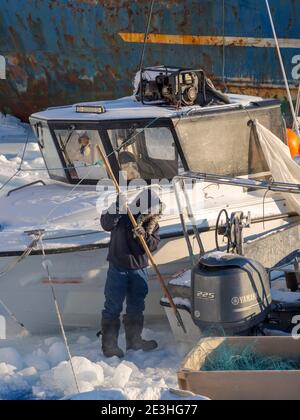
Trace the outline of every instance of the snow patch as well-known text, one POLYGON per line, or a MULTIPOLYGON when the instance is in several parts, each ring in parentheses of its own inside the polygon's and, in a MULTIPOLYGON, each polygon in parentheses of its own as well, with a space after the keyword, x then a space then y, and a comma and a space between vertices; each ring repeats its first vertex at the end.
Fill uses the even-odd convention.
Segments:
POLYGON ((162 400, 173 400, 171 401, 178 400, 182 400, 201 401, 208 401, 209 399, 203 396, 197 395, 187 391, 178 390, 172 389, 168 389, 170 390, 163 391, 160 398, 162 400))
MULTIPOLYGON (((176 345, 168 325, 159 323, 153 329, 145 328, 144 333, 145 338, 155 339, 159 344, 159 348, 155 351, 150 353, 139 352, 127 352, 125 359, 121 361, 117 358, 108 359, 103 356, 100 350, 99 340, 95 340, 95 331, 85 331, 85 334, 73 332, 68 334, 69 344, 81 395, 77 395, 77 391, 70 365, 66 358, 62 361, 55 362, 65 356, 63 345, 60 337, 37 337, 27 336, 9 340, 10 346, 5 345, 5 341, 0 342, 0 348, 4 361, 0 365, 0 399, 59 399, 64 398, 78 400, 82 399, 109 400, 128 400, 142 399, 159 400, 168 396, 169 388, 177 388, 177 371, 183 359, 190 348, 176 345)), ((125 337, 123 332, 119 341, 121 348, 125 347, 125 337)))
POLYGON ((48 357, 50 362, 52 366, 56 366, 59 363, 67 360, 68 357, 65 346, 62 342, 57 342, 52 345, 51 346, 48 352, 48 357))
POLYGON ((30 382, 28 378, 24 378, 24 373, 16 372, 16 367, 5 363, 0 363, 0 400, 7 400, 12 399, 16 400, 21 399, 28 399, 31 394, 31 387, 30 382))
POLYGON ((71 400, 76 401, 92 401, 90 400, 97 401, 117 401, 128 400, 128 398, 123 391, 119 390, 109 389, 102 389, 100 390, 94 391, 87 393, 82 393, 74 396, 70 398, 71 400))
POLYGON ((86 345, 90 344, 91 340, 88 337, 82 336, 78 338, 77 343, 78 344, 82 345, 86 345))
POLYGON ((132 374, 133 370, 131 367, 130 367, 125 363, 121 363, 115 370, 114 375, 111 381, 112 387, 115 388, 119 388, 123 389, 128 383, 132 374))
POLYGON ((206 254, 201 257, 202 260, 205 261, 212 258, 213 259, 220 261, 225 257, 231 256, 229 255, 231 254, 227 254, 223 252, 219 251, 214 251, 206 254))
POLYGON ((19 375, 25 377, 32 377, 37 376, 38 372, 37 372, 36 368, 32 367, 28 368, 27 368, 19 372, 19 375))
POLYGON ((0 376, 9 375, 13 375, 16 370, 16 367, 5 363, 0 363, 0 376))
POLYGON ((56 343, 60 341, 57 337, 50 337, 44 340, 45 345, 49 347, 56 343))
POLYGON ((0 349, 0 363, 5 363, 15 367, 17 370, 21 370, 23 368, 24 364, 22 359, 19 353, 13 348, 4 348, 0 349))
MULTIPOLYGON (((185 298, 181 298, 175 297, 174 299, 173 297, 173 302, 174 302, 176 306, 181 306, 185 307, 189 309, 191 308, 191 302, 190 300, 185 298)), ((165 304, 169 304, 169 302, 168 298, 163 298, 162 297, 161 302, 165 304)))
MULTIPOLYGON (((77 393, 77 389, 70 363, 71 362, 62 362, 57 366, 46 372, 41 375, 41 381, 39 386, 35 390, 35 394, 39 395, 43 389, 55 391, 64 396, 69 396, 77 393)), ((98 365, 83 357, 73 357, 72 362, 78 383, 79 390, 83 393, 94 391, 96 387, 100 387, 104 380, 103 369, 98 365)))
POLYGON ((170 281, 170 285, 178 286, 191 287, 191 270, 189 270, 182 273, 177 277, 170 281))
POLYGON ((22 164, 22 169, 26 172, 21 172, 14 176, 5 189, 1 191, 1 195, 6 192, 12 189, 37 180, 38 179, 48 179, 48 174, 43 160, 39 148, 36 138, 29 124, 22 123, 21 121, 14 117, 10 116, 3 116, 0 112, 0 188, 11 177, 16 174, 22 161, 21 158, 23 156, 25 143, 28 141, 26 148, 26 152, 24 156, 24 160, 22 164), (41 174, 37 170, 42 170, 41 174))
POLYGON ((26 356, 24 360, 27 366, 35 368, 37 371, 41 372, 46 371, 50 369, 50 365, 48 361, 46 353, 40 349, 37 349, 39 350, 33 352, 33 353, 26 356))

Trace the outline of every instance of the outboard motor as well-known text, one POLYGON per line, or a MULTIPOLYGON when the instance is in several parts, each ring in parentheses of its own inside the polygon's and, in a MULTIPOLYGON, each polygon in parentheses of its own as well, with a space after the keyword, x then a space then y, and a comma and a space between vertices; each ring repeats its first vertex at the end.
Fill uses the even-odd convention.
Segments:
POLYGON ((263 322, 271 310, 271 306, 272 300, 271 295, 269 278, 266 270, 259 262, 238 255, 226 254, 220 252, 216 252, 202 257, 197 265, 192 272, 192 315, 194 323, 203 331, 214 328, 223 330, 226 335, 246 334, 251 333, 251 329, 263 322))

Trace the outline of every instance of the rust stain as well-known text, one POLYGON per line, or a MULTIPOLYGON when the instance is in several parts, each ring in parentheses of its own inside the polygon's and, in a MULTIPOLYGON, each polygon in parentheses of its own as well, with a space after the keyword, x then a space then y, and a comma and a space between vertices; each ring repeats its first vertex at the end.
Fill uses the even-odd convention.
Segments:
POLYGON ((73 35, 69 34, 65 33, 67 34, 64 34, 64 38, 67 43, 74 45, 75 43, 75 37, 73 35))
MULTIPOLYGON (((241 80, 241 83, 235 82, 234 83, 228 82, 226 84, 230 93, 237 94, 245 95, 254 96, 273 99, 286 99, 287 95, 285 87, 276 86, 272 85, 260 85, 260 86, 252 84, 247 84, 241 80)), ((298 91, 298 87, 292 86, 291 91, 294 100, 297 98, 298 91)), ((217 88, 223 90, 224 86, 223 82, 219 80, 220 81, 214 81, 214 83, 217 88)))
POLYGON ((71 83, 77 83, 78 81, 78 75, 74 72, 70 73, 68 75, 68 81, 71 83))
POLYGON ((79 285, 83 283, 84 282, 80 279, 65 279, 53 278, 51 282, 47 279, 43 279, 42 282, 42 284, 49 285, 53 284, 58 285, 79 285))

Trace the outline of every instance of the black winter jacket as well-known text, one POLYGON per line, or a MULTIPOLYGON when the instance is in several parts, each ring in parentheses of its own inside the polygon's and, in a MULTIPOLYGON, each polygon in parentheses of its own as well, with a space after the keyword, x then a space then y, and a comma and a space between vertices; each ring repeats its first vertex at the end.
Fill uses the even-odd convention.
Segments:
MULTIPOLYGON (((138 238, 134 237, 132 224, 127 214, 125 215, 112 214, 108 211, 101 216, 101 224, 103 229, 108 232, 111 232, 111 238, 108 257, 108 261, 117 267, 136 270, 146 268, 149 264, 148 258, 138 238)), ((146 233, 145 240, 151 252, 153 252, 157 250, 160 241, 159 230, 159 225, 152 234, 146 233)), ((147 224, 143 226, 147 232, 147 224)))

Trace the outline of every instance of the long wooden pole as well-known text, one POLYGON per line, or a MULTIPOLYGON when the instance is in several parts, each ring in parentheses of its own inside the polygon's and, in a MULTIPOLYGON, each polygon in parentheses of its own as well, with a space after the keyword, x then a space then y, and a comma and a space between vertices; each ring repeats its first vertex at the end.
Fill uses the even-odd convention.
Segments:
MULTIPOLYGON (((152 254, 143 236, 141 235, 137 235, 145 252, 156 274, 165 296, 167 298, 179 324, 185 333, 187 333, 186 329, 181 316, 166 285, 164 280, 160 272, 152 254)), ((122 192, 118 182, 112 170, 110 163, 108 159, 101 149, 99 145, 97 145, 97 148, 106 168, 107 171, 113 182, 117 192, 119 194, 122 192)), ((131 222, 134 229, 138 228, 137 222, 134 216, 127 203, 126 204, 126 208, 128 216, 131 222)))

